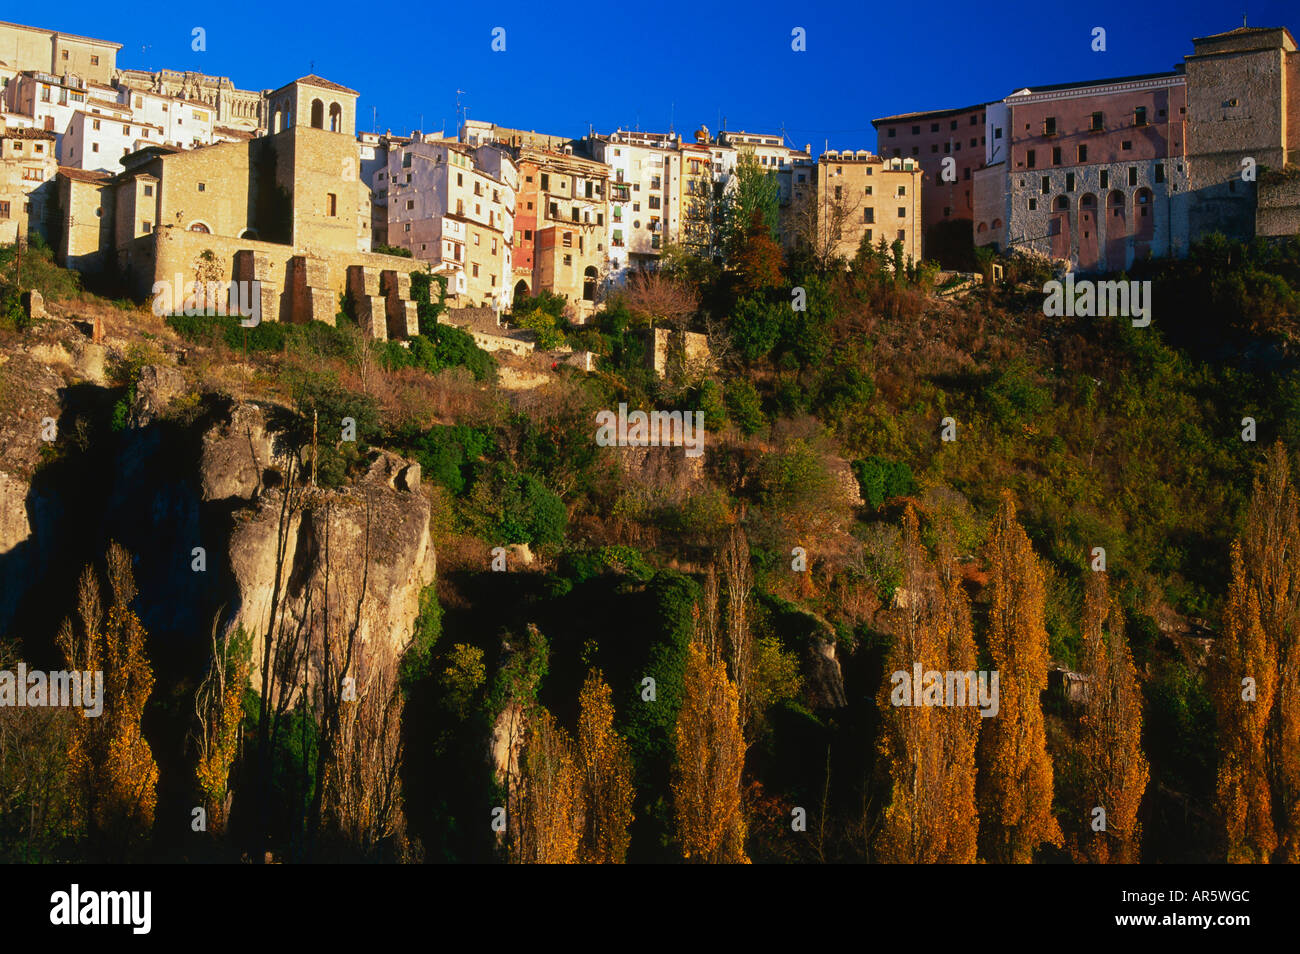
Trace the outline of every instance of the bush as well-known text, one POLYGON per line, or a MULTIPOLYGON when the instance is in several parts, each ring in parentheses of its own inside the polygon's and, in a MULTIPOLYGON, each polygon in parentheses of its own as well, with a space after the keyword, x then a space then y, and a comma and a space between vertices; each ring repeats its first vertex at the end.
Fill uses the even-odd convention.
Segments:
POLYGON ((761 407, 761 402, 757 389, 748 378, 738 378, 726 384, 725 395, 726 409, 731 419, 746 436, 750 436, 766 426, 767 421, 761 407))
POLYGON ((852 462, 852 470, 858 481, 862 496, 867 505, 874 509, 878 509, 888 500, 911 493, 915 486, 912 471, 906 463, 892 461, 875 455, 852 462))

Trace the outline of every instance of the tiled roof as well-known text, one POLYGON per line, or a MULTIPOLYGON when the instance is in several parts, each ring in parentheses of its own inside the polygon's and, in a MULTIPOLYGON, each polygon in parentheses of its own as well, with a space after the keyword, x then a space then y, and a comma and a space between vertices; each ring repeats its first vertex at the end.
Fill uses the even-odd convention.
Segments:
MULTIPOLYGON (((321 88, 345 93, 353 95, 361 95, 356 91, 313 74, 309 74, 293 81, 295 83, 314 86, 321 88)), ((291 83, 279 88, 281 89, 293 84, 291 83)))
POLYGON ((43 140, 52 141, 57 139, 55 132, 26 127, 14 127, 5 130, 1 135, 5 138, 12 139, 35 140, 43 140))
POLYGON ((69 167, 60 166, 57 173, 70 180, 92 183, 105 183, 113 177, 108 173, 69 167))

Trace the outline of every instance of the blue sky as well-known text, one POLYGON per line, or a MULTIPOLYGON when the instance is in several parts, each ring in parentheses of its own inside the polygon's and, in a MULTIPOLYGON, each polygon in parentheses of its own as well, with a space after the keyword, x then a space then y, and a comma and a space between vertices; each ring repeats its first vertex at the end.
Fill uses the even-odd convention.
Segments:
POLYGON ((73 1, 25 13, 35 25, 120 41, 119 66, 187 70, 230 76, 241 88, 274 88, 310 71, 359 90, 358 128, 397 131, 455 129, 457 88, 472 118, 570 136, 628 127, 689 133, 700 125, 778 133, 782 127, 795 146, 876 149, 870 119, 898 112, 959 106, 1003 96, 1021 86, 1166 70, 1191 51, 1191 38, 1240 26, 1245 12, 1252 26, 1284 25, 1300 37, 1300 5, 1293 0, 1148 0, 1115 4, 1008 1, 986 4, 940 0, 929 3, 730 2, 580 3, 361 4, 324 0, 306 4, 225 0, 221 21, 181 3, 149 5, 146 16, 129 17, 120 5, 73 1), (1091 33, 1099 25, 1107 30, 1107 52, 1091 51, 1091 33), (206 52, 191 51, 192 28, 206 29, 206 52), (805 28, 807 51, 791 51, 791 30, 805 28), (506 52, 490 50, 494 27, 505 28, 506 52))

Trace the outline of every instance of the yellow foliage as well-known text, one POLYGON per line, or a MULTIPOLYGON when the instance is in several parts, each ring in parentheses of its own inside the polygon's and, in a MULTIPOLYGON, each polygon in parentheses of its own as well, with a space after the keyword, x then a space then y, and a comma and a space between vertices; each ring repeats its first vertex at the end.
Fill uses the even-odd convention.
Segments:
POLYGON ((591 670, 580 693, 580 710, 577 734, 578 761, 581 778, 584 827, 580 852, 581 860, 586 863, 621 863, 625 861, 630 839, 629 827, 633 819, 634 792, 630 751, 626 741, 613 730, 614 710, 611 690, 599 671, 591 670))

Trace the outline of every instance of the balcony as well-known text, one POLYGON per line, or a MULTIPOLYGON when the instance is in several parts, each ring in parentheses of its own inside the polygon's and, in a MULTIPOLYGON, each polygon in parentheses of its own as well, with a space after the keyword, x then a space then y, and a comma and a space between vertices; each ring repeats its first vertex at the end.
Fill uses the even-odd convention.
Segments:
POLYGON ((631 190, 629 184, 610 184, 610 201, 621 202, 626 202, 630 201, 631 190))

